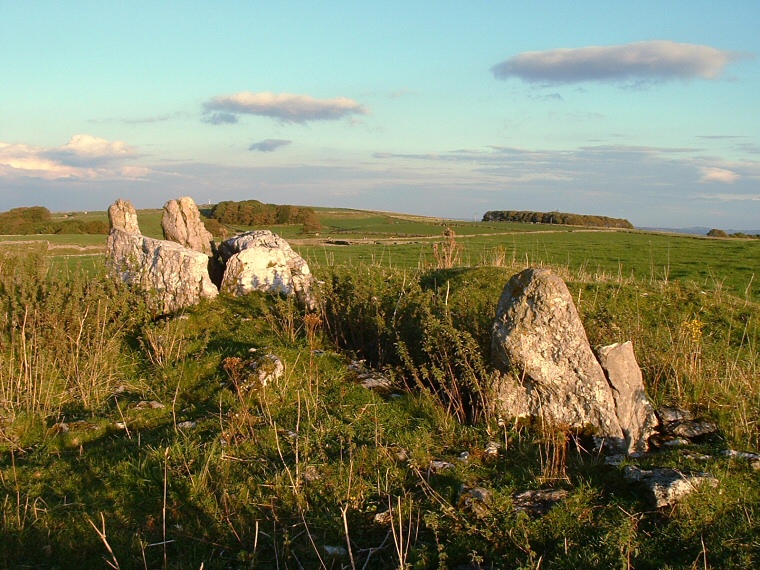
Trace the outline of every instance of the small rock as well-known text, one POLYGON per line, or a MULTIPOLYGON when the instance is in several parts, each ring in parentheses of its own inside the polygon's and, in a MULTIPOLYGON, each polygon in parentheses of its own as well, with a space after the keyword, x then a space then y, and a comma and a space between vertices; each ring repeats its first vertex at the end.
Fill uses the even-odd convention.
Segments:
POLYGON ((157 401, 141 401, 133 408, 137 410, 156 409, 161 409, 165 407, 165 405, 157 401))
POLYGON ((278 380, 284 375, 284 365, 280 359, 275 355, 271 354, 267 354, 255 361, 250 365, 258 382, 261 386, 265 386, 278 380))
POLYGON ((663 441, 662 444, 663 447, 681 447, 690 445, 689 441, 683 438, 674 438, 676 439, 671 439, 663 441))
POLYGON ((703 484, 707 484, 714 487, 718 485, 718 479, 707 473, 685 473, 678 470, 667 468, 654 468, 650 470, 645 470, 635 466, 627 466, 624 471, 624 477, 627 481, 642 484, 646 489, 650 499, 657 508, 672 506, 703 484))
POLYGON ((325 555, 331 558, 343 558, 348 557, 348 552, 346 548, 342 546, 338 546, 324 545, 323 548, 325 555))
POLYGON ((540 490, 530 490, 518 493, 513 496, 513 502, 516 510, 525 512, 534 516, 542 516, 549 512, 556 504, 565 499, 570 494, 565 490, 552 488, 540 490))
POLYGON ((315 465, 309 465, 301 471, 301 476, 303 480, 307 483, 313 482, 321 479, 321 475, 315 465))
POLYGON ((750 462, 751 467, 755 470, 760 470, 760 454, 747 452, 741 452, 729 449, 724 451, 723 455, 728 457, 746 460, 750 462))
POLYGON ((379 512, 374 515, 373 520, 376 524, 383 525, 387 525, 391 524, 393 519, 391 511, 387 511, 379 512))
POLYGON ((466 451, 464 451, 458 456, 458 460, 463 462, 467 462, 469 459, 470 454, 466 451))
POLYGON ((197 426, 196 422, 192 421, 185 421, 178 423, 177 426, 182 429, 193 429, 197 426))
POLYGON ((674 422, 689 421, 693 419, 693 416, 690 411, 685 409, 671 406, 664 406, 655 411, 662 424, 669 424, 674 422))
POLYGON ((609 456, 605 457, 604 464, 610 466, 621 466, 626 457, 624 454, 616 454, 609 456))
POLYGON ((403 449, 399 449, 395 454, 396 459, 400 462, 404 462, 408 461, 409 457, 407 451, 403 449))
POLYGON ((65 422, 59 422, 51 426, 48 430, 48 435, 55 435, 61 433, 65 433, 69 431, 69 425, 65 422))
POLYGON ((483 517, 488 511, 488 505, 492 499, 492 493, 487 489, 480 487, 467 487, 463 487, 460 495, 459 504, 460 508, 473 512, 477 517, 483 517))
POLYGON ((702 419, 697 420, 686 420, 674 422, 667 425, 665 429, 666 432, 675 436, 693 439, 718 432, 717 431, 717 426, 712 422, 702 419))
POLYGON ((432 460, 429 466, 429 471, 434 473, 438 473, 445 470, 453 468, 455 466, 451 463, 446 461, 440 460, 432 460))
POLYGON ((498 442, 493 441, 489 441, 484 449, 484 455, 489 459, 494 459, 498 457, 501 446, 498 442))

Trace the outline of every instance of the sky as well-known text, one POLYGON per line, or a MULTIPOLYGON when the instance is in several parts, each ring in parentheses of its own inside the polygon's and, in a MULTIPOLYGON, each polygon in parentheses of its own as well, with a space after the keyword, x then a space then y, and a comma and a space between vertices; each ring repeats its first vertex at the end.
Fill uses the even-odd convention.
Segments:
POLYGON ((302 2, 36 1, 0 0, 0 211, 39 204, 53 211, 105 210, 116 198, 130 199, 137 208, 157 208, 173 197, 190 196, 198 203, 253 199, 269 203, 370 209, 462 219, 479 219, 488 210, 558 211, 628 218, 637 227, 704 227, 741 230, 760 227, 760 1, 466 1, 316 1, 302 2))

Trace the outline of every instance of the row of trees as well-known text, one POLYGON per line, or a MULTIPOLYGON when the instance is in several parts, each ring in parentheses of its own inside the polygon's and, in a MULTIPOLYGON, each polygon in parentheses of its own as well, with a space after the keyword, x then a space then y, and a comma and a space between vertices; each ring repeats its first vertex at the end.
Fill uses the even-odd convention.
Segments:
POLYGON ((217 204, 211 211, 210 218, 216 220, 222 224, 252 226, 282 225, 291 224, 301 224, 305 233, 315 232, 321 230, 321 224, 313 208, 285 205, 266 204, 256 200, 246 200, 241 202, 224 201, 217 204))
POLYGON ((487 222, 499 221, 508 222, 555 224, 592 227, 631 229, 635 228, 628 220, 603 216, 584 215, 559 212, 503 211, 489 211, 484 214, 482 221, 487 222))
POLYGON ((109 228, 108 223, 101 221, 87 221, 70 219, 64 220, 53 220, 50 212, 47 208, 39 206, 15 208, 0 214, 0 234, 7 235, 54 234, 108 234, 109 228))

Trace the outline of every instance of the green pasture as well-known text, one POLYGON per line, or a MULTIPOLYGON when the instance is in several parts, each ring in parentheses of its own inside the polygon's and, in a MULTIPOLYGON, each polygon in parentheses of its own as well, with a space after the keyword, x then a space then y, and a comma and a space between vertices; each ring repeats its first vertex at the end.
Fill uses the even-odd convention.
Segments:
MULTIPOLYGON (((694 236, 636 231, 595 230, 557 225, 468 222, 364 211, 321 208, 317 210, 324 229, 317 235, 303 235, 298 225, 274 226, 268 228, 284 238, 319 272, 321 267, 367 263, 394 268, 423 268, 436 266, 432 244, 443 241, 442 232, 448 227, 454 230, 459 264, 465 266, 490 266, 543 265, 560 266, 573 274, 583 274, 602 279, 642 279, 661 282, 676 281, 693 284, 706 290, 727 292, 747 299, 757 299, 760 294, 760 240, 730 239, 712 239, 694 236)), ((105 237, 96 235, 0 236, 0 251, 17 248, 46 252, 54 268, 96 267, 105 245, 105 237)), ((139 224, 143 235, 162 239, 160 209, 138 210, 139 224)), ((104 212, 67 213, 65 216, 90 220, 108 218, 104 212)), ((231 233, 261 228, 230 227, 231 233)))

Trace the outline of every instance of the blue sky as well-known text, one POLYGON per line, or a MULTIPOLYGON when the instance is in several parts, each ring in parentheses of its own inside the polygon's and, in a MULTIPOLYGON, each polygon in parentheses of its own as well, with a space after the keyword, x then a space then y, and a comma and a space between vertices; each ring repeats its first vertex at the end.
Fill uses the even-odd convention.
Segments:
POLYGON ((0 1, 0 209, 41 204, 55 211, 104 209, 118 197, 128 198, 138 207, 160 207, 169 199, 189 194, 200 203, 254 198, 267 202, 364 208, 472 219, 491 209, 554 210, 629 218, 636 226, 703 226, 730 229, 758 229, 760 217, 760 2, 474 2, 44 2, 0 1))

